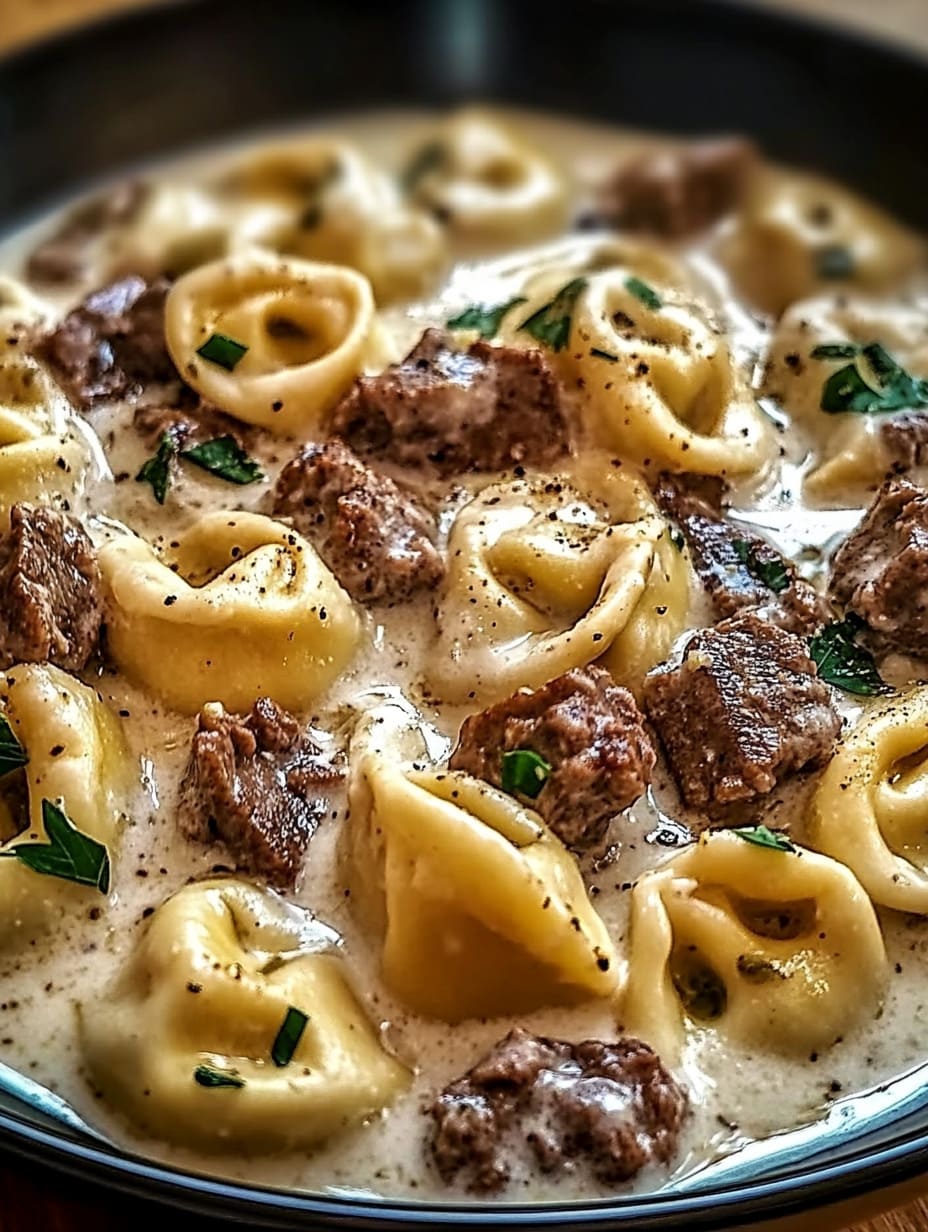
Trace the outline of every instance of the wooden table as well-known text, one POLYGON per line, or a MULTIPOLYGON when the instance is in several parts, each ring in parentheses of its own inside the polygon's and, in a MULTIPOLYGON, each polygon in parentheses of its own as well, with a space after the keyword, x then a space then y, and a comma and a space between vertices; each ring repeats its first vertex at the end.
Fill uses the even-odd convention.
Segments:
MULTIPOLYGON (((10 1157, 0 1161, 0 1232, 121 1232, 165 1218, 159 1209, 145 1203, 110 1194, 100 1197, 101 1192, 10 1157)), ((883 0, 879 5, 870 0, 753 0, 758 3, 791 8, 830 18, 845 19, 879 32, 885 32, 928 49, 928 0, 883 0)), ((0 45, 17 43, 75 20, 145 0, 0 0, 0 45)), ((854 1232, 928 1232, 928 1201, 918 1202, 854 1228, 854 1232)), ((172 1232, 217 1232, 224 1224, 172 1213, 168 1215, 172 1232)))

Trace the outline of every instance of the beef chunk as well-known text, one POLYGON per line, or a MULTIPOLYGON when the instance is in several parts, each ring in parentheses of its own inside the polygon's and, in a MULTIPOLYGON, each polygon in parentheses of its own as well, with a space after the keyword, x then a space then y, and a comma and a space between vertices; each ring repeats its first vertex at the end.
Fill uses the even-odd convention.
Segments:
POLYGON ((52 509, 18 502, 11 510, 9 531, 0 544, 0 665, 8 666, 15 662, 50 662, 71 671, 84 667, 98 642, 103 615, 102 585, 93 544, 77 519, 52 509))
POLYGON ((803 640, 748 612, 693 635, 687 643, 680 666, 652 671, 644 681, 644 708, 660 736, 672 772, 686 803, 692 807, 723 806, 767 794, 784 777, 801 769, 820 765, 829 758, 841 721, 834 708, 828 686, 819 680, 803 640))
POLYGON ((170 284, 163 277, 150 284, 138 275, 130 275, 91 294, 52 331, 36 340, 33 348, 36 355, 49 364, 59 382, 76 405, 85 410, 102 401, 125 398, 136 394, 149 383, 176 381, 180 378, 166 350, 164 330, 164 302, 170 284))
POLYGON ((133 427, 150 449, 156 449, 165 433, 169 433, 179 451, 213 439, 230 436, 245 450, 254 439, 257 431, 207 403, 200 401, 192 391, 184 390, 176 405, 157 403, 140 405, 134 410, 133 427))
POLYGON ((476 342, 466 351, 455 350, 449 337, 440 330, 429 329, 406 359, 374 377, 361 377, 333 414, 331 429, 361 455, 373 455, 415 468, 429 465, 442 475, 471 470, 495 472, 516 464, 543 465, 566 453, 568 433, 556 378, 542 352, 476 342))
POLYGON ((682 237, 704 229, 738 206, 742 199, 756 158, 756 151, 749 141, 741 139, 711 139, 667 150, 649 150, 623 163, 618 170, 600 189, 595 212, 597 220, 618 229, 647 232, 671 238, 682 237))
POLYGON ((903 479, 890 479, 882 486, 858 528, 843 543, 833 559, 830 592, 836 601, 861 618, 869 627, 874 648, 882 652, 897 651, 918 657, 928 657, 928 492, 903 479))
POLYGON ((532 805, 567 846, 580 850, 601 841, 612 816, 631 805, 646 789, 656 757, 634 698, 627 690, 616 685, 608 671, 594 665, 567 672, 536 691, 522 690, 500 703, 465 720, 449 766, 502 787, 502 754, 519 749, 532 749, 552 767, 532 805))
POLYGON ((928 464, 928 414, 910 409, 880 420, 880 439, 890 463, 889 469, 896 474, 928 464))
POLYGON ((667 1163, 674 1154, 688 1102, 684 1092, 648 1046, 632 1038, 610 1043, 591 1040, 576 1044, 533 1036, 522 1028, 515 1028, 463 1077, 444 1088, 429 1109, 434 1122, 430 1142, 432 1157, 444 1182, 451 1182, 461 1174, 469 1190, 488 1193, 503 1187, 511 1176, 512 1162, 528 1154, 543 1172, 554 1172, 583 1159, 595 1180, 608 1186, 631 1179, 648 1161, 667 1163))
POLYGON ((444 576, 444 563, 435 543, 437 536, 436 520, 393 481, 365 464, 342 442, 334 438, 323 444, 309 444, 283 469, 275 489, 274 516, 290 516, 295 527, 315 544, 322 558, 353 597, 360 602, 402 601, 418 590, 434 588, 444 576))
POLYGON ((797 634, 810 634, 830 619, 827 602, 798 573, 793 563, 785 558, 763 538, 727 520, 723 512, 725 486, 722 480, 713 476, 675 475, 664 473, 659 478, 655 491, 656 498, 663 511, 677 522, 689 546, 695 568, 712 603, 717 618, 726 618, 745 610, 756 610, 777 625, 797 634))
POLYGON ((81 277, 86 273, 88 251, 92 242, 105 230, 131 221, 143 205, 149 193, 149 186, 139 181, 128 181, 80 206, 67 216, 60 227, 37 246, 29 256, 26 267, 27 277, 32 281, 55 284, 71 281, 81 277))
POLYGON ((201 711, 180 793, 179 822, 188 837, 208 842, 217 838, 227 845, 242 869, 263 876, 278 888, 293 888, 301 871, 306 848, 327 807, 325 791, 341 774, 294 718, 268 698, 260 698, 246 716, 227 713, 219 703, 210 703, 201 711))

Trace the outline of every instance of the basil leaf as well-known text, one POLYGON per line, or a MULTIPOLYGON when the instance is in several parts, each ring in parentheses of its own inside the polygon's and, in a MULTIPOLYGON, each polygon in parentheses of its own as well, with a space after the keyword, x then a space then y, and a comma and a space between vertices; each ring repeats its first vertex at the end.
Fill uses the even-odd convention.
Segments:
POLYGON ((854 344, 834 343, 832 344, 821 344, 815 347, 810 353, 812 358, 822 360, 854 359, 861 349, 854 344))
POLYGON ((164 504, 170 481, 171 461, 177 451, 176 443, 170 432, 165 432, 162 437, 156 454, 143 465, 135 477, 137 482, 145 482, 150 484, 156 500, 160 505, 164 504))
POLYGON ((928 380, 913 377, 877 342, 860 348, 853 363, 833 373, 824 384, 820 405, 822 410, 831 413, 879 413, 928 406, 928 380))
POLYGON ((501 781, 502 789, 509 794, 521 793, 533 799, 537 797, 552 770, 551 765, 532 749, 519 749, 503 753, 501 781))
POLYGON ((481 305, 474 305, 466 309, 457 316, 446 320, 447 328, 459 330, 476 330, 482 338, 489 339, 497 335, 503 319, 514 307, 526 302, 525 297, 519 296, 497 306, 481 305))
POLYGON ((789 573, 784 562, 778 559, 766 560, 758 558, 757 545, 746 540, 735 539, 732 546, 739 559, 746 567, 751 575, 776 594, 781 593, 788 588, 790 581, 789 573))
POLYGON ((572 324, 572 314, 577 300, 588 284, 587 278, 579 277, 566 284, 549 303, 545 305, 523 322, 519 329, 528 333, 539 342, 557 352, 568 345, 572 324))
POLYGON ((764 824, 753 827, 733 830, 733 833, 743 840, 754 845, 773 850, 790 853, 795 852, 796 848, 792 842, 781 833, 770 830, 764 824))
POLYGON ((856 264, 852 253, 846 246, 834 244, 826 246, 817 250, 814 255, 814 260, 816 272, 819 278, 827 280, 841 280, 851 278, 856 274, 856 264))
POLYGON ((246 454, 232 436, 226 435, 195 446, 181 453, 181 457, 221 479, 234 484, 245 485, 261 480, 264 476, 259 465, 246 454))
POLYGON ((232 1071, 223 1071, 206 1064, 201 1064, 194 1069, 193 1077, 197 1084, 209 1088, 241 1088, 245 1086, 245 1080, 239 1075, 232 1071))
POLYGON ((595 347, 590 349, 590 355, 608 362, 613 363, 618 362, 618 356, 610 352, 595 347))
POLYGON ((441 141, 432 141, 423 146, 413 157, 400 176, 400 183, 407 193, 412 193, 418 185, 420 180, 433 171, 438 170, 444 165, 447 159, 447 149, 441 141))
POLYGON ((654 311, 660 310, 663 305, 661 298, 650 286, 635 276, 629 276, 624 283, 625 289, 636 298, 645 306, 654 311))
POLYGON ((892 691, 879 676, 873 657, 870 652, 856 643, 856 634, 865 626, 859 618, 849 615, 845 620, 832 623, 821 630, 810 639, 809 646, 810 655, 816 664, 820 678, 846 692, 863 696, 871 696, 892 691))
POLYGON ((202 358, 223 368, 231 373, 249 349, 249 347, 226 335, 219 333, 215 333, 195 352, 202 358))
POLYGON ((285 1017, 272 1046, 271 1055, 273 1061, 276 1066, 281 1067, 288 1065, 294 1054, 309 1020, 308 1015, 296 1008, 291 1006, 287 1010, 285 1017))
POLYGON ((0 778, 28 764, 29 758, 7 719, 0 714, 0 778))
POLYGON ((33 871, 97 889, 104 894, 108 893, 110 884, 110 865, 108 851, 105 845, 77 830, 61 808, 45 798, 42 802, 42 819, 48 839, 48 843, 20 843, 0 853, 0 857, 14 858, 33 871))

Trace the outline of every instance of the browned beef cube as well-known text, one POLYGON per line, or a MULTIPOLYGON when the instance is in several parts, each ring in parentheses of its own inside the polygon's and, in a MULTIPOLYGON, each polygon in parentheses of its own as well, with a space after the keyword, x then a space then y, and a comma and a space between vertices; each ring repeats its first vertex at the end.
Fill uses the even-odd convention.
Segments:
POLYGON ((376 376, 360 378, 332 415, 331 429, 360 454, 380 457, 411 468, 431 467, 443 475, 471 470, 496 472, 516 464, 541 465, 554 461, 567 451, 568 431, 557 381, 543 352, 476 342, 466 351, 455 350, 451 339, 440 330, 429 329, 406 359, 376 376))
POLYGON ((437 528, 434 517, 391 479, 366 465, 342 442, 334 438, 324 444, 309 444, 283 469, 275 489, 274 515, 290 517, 296 529, 314 544, 327 565, 353 597, 360 602, 400 602, 420 590, 434 589, 444 575, 444 561, 436 546, 437 528))
POLYGON ((170 283, 162 278, 150 284, 138 275, 130 275, 91 294, 52 331, 38 338, 32 347, 36 355, 49 364, 56 378, 77 406, 85 410, 102 401, 119 400, 136 394, 148 384, 178 381, 179 376, 167 352, 164 331, 164 303, 170 283))
POLYGON ((27 264, 27 276, 32 281, 51 283, 64 283, 85 275, 88 249, 92 241, 106 229, 131 221, 143 204, 149 193, 149 187, 140 181, 130 181, 119 185, 103 194, 79 206, 67 216, 61 226, 37 246, 29 256, 27 264))
POLYGON ((667 1163, 675 1153, 687 1106, 686 1095, 649 1046, 629 1037, 613 1043, 590 1040, 577 1044, 534 1036, 517 1026, 463 1077, 445 1087, 428 1110, 434 1122, 429 1145, 435 1166, 445 1183, 460 1177, 471 1191, 487 1193, 500 1189, 509 1180, 513 1163, 529 1150, 541 1172, 572 1170, 582 1163, 599 1183, 614 1184, 629 1180, 648 1162, 667 1163))
POLYGON ((468 772, 498 787, 503 785, 503 755, 518 750, 531 750, 552 767, 536 796, 526 799, 568 846, 580 850, 601 841, 611 818, 634 802, 646 789, 656 757, 633 696, 600 667, 593 665, 569 671, 535 691, 521 690, 509 698, 465 720, 449 768, 468 772))
POLYGON ((723 806, 765 795, 788 774, 826 762, 841 725, 828 686, 817 678, 805 641, 750 612, 696 633, 688 640, 680 666, 652 671, 644 681, 644 705, 664 747, 671 770, 686 803, 694 807, 723 806))
POLYGON ((880 438, 889 463, 887 470, 897 475, 928 462, 928 414, 914 409, 891 415, 880 421, 880 438))
POLYGON ((928 492, 905 480, 892 478, 882 486, 858 528, 845 540, 833 559, 830 592, 836 601, 861 618, 872 631, 872 642, 883 652, 896 651, 918 657, 928 657, 928 492))
POLYGON ((92 542, 76 517, 48 508, 21 503, 12 506, 9 531, 0 544, 0 664, 7 667, 16 662, 50 662, 71 671, 84 667, 97 644, 101 628, 103 609, 101 578, 92 542))
POLYGON ((796 566, 759 535, 726 519, 723 510, 725 487, 723 480, 713 476, 663 474, 659 478, 654 494, 663 511, 677 522, 689 547, 695 568, 719 618, 726 618, 744 610, 755 610, 777 625, 797 634, 810 634, 829 620, 828 604, 797 571, 796 566))
POLYGON ((294 717, 267 698, 260 698, 247 716, 227 713, 219 703, 210 703, 201 711, 180 793, 179 822, 188 837, 206 842, 221 840, 233 855, 240 868, 263 877, 279 888, 294 888, 301 871, 307 846, 327 808, 326 791, 341 775, 294 717))

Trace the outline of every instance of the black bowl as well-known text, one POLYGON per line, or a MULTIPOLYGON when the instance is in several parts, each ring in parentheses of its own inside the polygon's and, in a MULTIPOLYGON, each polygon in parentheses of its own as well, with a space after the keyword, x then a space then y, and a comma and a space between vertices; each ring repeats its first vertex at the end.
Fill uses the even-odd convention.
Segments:
MULTIPOLYGON (((159 156, 267 126, 382 104, 450 105, 476 99, 507 102, 684 135, 725 131, 748 132, 776 159, 831 174, 928 231, 928 161, 924 139, 928 62, 842 31, 710 0, 280 0, 260 6, 252 0, 203 1, 138 11, 38 46, 0 62, 0 231, 89 183, 159 156)), ((864 1195, 911 1193, 928 1159, 928 1076, 917 1072, 879 1091, 834 1105, 826 1125, 782 1135, 671 1193, 568 1205, 435 1205, 271 1191, 180 1172, 122 1153, 68 1126, 33 1099, 0 1094, 0 1140, 6 1146, 85 1179, 262 1227, 401 1227, 474 1224, 542 1228, 724 1229, 813 1215, 817 1229, 865 1213, 864 1195)))

